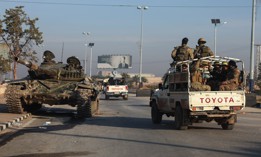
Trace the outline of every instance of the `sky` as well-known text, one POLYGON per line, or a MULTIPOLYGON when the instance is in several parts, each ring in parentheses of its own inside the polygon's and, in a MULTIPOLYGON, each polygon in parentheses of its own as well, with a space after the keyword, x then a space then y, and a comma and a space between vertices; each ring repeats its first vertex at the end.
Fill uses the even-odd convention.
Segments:
MULTIPOLYGON (((141 23, 141 10, 137 10, 137 6, 148 6, 148 10, 143 10, 143 22, 142 73, 151 73, 161 77, 167 70, 172 60, 170 54, 174 47, 180 45, 182 38, 187 37, 189 40, 188 46, 195 48, 197 44, 197 40, 202 37, 206 39, 207 44, 214 52, 214 26, 210 19, 217 18, 221 20, 221 24, 217 26, 216 55, 233 57, 242 59, 245 63, 246 71, 249 71, 250 63, 251 31, 252 7, 252 0, 165 0, 63 0, 58 0, 54 1, 48 0, 0 0, 0 19, 2 19, 6 9, 14 8, 16 6, 24 6, 24 10, 30 18, 39 18, 36 25, 43 34, 44 43, 38 47, 34 47, 40 58, 45 50, 49 50, 55 53, 56 61, 61 61, 62 51, 64 52, 63 62, 66 62, 67 57, 75 56, 82 60, 84 59, 86 51, 85 46, 85 41, 95 43, 92 49, 93 54, 92 65, 92 74, 94 75, 98 72, 97 65, 98 56, 110 54, 128 54, 132 55, 132 69, 124 70, 118 70, 118 72, 139 73, 139 67, 141 23), (84 36, 81 32, 90 32, 90 36, 84 36)), ((261 0, 257 0, 257 8, 255 28, 255 44, 261 44, 261 0)), ((87 48, 87 65, 89 65, 90 48, 87 48)), ((87 73, 89 73, 89 66, 87 66, 87 73)))

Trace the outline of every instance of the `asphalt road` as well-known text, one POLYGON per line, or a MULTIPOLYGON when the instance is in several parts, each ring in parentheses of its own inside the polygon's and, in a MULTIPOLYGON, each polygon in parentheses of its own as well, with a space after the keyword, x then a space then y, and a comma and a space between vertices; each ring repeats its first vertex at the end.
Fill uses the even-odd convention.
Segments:
POLYGON ((54 107, 46 108, 35 114, 27 123, 22 130, 19 130, 7 140, 1 143, 0 148, 0 156, 23 157, 72 157, 76 156, 105 157, 167 157, 171 156, 184 157, 195 156, 202 157, 206 156, 217 157, 238 157, 261 156, 261 109, 247 108, 238 115, 238 122, 233 130, 223 130, 215 122, 207 123, 206 122, 190 126, 188 130, 175 130, 174 125, 174 118, 170 117, 165 117, 160 125, 152 124, 150 116, 149 98, 129 96, 129 100, 125 101, 119 98, 112 99, 107 101, 103 99, 100 102, 100 113, 93 118, 82 120, 78 120, 74 118, 74 109, 69 107, 59 108, 54 107))

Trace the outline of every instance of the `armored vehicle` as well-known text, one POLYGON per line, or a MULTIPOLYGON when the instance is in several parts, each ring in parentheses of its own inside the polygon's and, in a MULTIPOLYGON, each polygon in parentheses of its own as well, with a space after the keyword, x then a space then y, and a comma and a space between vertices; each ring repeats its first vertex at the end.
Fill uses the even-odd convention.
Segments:
POLYGON ((5 94, 6 100, 6 104, 9 112, 14 113, 32 112, 33 111, 41 108, 42 104, 57 105, 63 105, 67 104, 74 107, 77 107, 77 116, 80 118, 91 117, 94 113, 98 112, 99 98, 99 92, 94 84, 91 79, 85 76, 80 62, 76 57, 72 56, 67 59, 67 64, 57 63, 51 60, 46 60, 39 66, 29 61, 20 59, 21 58, 14 58, 17 62, 24 65, 30 69, 28 71, 29 75, 21 80, 16 80, 9 82, 5 94))
MULTIPOLYGON (((215 56, 217 57, 209 57, 201 58, 200 60, 196 59, 193 61, 184 61, 176 63, 173 67, 169 68, 164 76, 163 84, 159 84, 159 88, 152 93, 150 98, 151 114, 152 122, 156 124, 161 123, 163 115, 175 117, 175 125, 176 129, 184 130, 194 123, 199 123, 204 121, 209 122, 214 121, 225 130, 232 130, 237 120, 237 112, 241 110, 245 107, 245 86, 244 65, 242 60, 234 58, 215 56), (201 75, 204 80, 203 84, 198 89, 193 87, 193 77, 193 68, 195 68, 194 63, 202 63, 207 62, 207 67, 216 63, 226 63, 230 61, 238 65, 239 80, 234 80, 238 85, 232 89, 221 90, 221 84, 224 83, 214 79, 213 69, 204 67, 198 68, 196 72, 201 75), (212 87, 208 86, 212 84, 212 87), (217 86, 220 88, 215 88, 217 86)), ((226 86, 233 84, 231 80, 226 86)), ((216 77, 221 78, 222 73, 216 77)), ((225 71, 225 66, 221 68, 225 71)))

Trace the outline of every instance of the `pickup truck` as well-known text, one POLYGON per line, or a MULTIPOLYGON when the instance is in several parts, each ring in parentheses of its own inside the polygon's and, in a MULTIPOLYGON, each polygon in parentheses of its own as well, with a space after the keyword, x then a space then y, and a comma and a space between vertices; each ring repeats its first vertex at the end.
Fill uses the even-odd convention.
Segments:
POLYGON ((107 83, 104 84, 104 89, 105 99, 108 100, 109 100, 110 97, 122 97, 124 101, 125 100, 128 100, 128 85, 126 85, 124 79, 118 79, 110 78, 107 83))
POLYGON ((234 126, 237 121, 237 112, 245 107, 245 88, 244 65, 243 61, 239 59, 224 57, 208 57, 203 59, 206 60, 210 63, 226 61, 232 60, 241 65, 241 69, 240 78, 240 84, 236 90, 230 91, 221 91, 217 90, 205 91, 198 91, 192 90, 191 83, 191 79, 190 66, 192 61, 185 61, 176 63, 174 67, 169 68, 164 76, 163 84, 160 82, 158 89, 152 92, 150 99, 151 113, 152 122, 156 124, 161 123, 163 114, 169 117, 175 117, 175 128, 179 130, 184 130, 188 128, 188 125, 192 125, 194 123, 200 123, 204 121, 208 122, 215 121, 219 125, 225 130, 232 130, 234 126), (186 64, 188 68, 184 71, 181 70, 183 64, 186 64))

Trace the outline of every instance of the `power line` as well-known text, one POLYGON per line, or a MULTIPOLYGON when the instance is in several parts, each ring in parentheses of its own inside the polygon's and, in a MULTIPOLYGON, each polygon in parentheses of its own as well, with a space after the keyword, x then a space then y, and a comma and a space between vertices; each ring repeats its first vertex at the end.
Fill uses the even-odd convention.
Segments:
MULTIPOLYGON (((98 4, 80 3, 70 3, 52 2, 46 2, 38 1, 40 2, 31 1, 27 1, 9 0, 0 0, 0 2, 11 3, 22 3, 35 4, 52 5, 62 5, 77 6, 81 6, 98 7, 137 7, 137 5, 129 4, 98 4)), ((172 5, 168 6, 160 5, 159 6, 153 5, 148 5, 148 7, 161 8, 242 8, 253 7, 251 6, 239 6, 234 5, 226 6, 219 6, 201 5, 190 6, 188 5, 172 5)), ((261 6, 256 6, 259 7, 261 6)))

